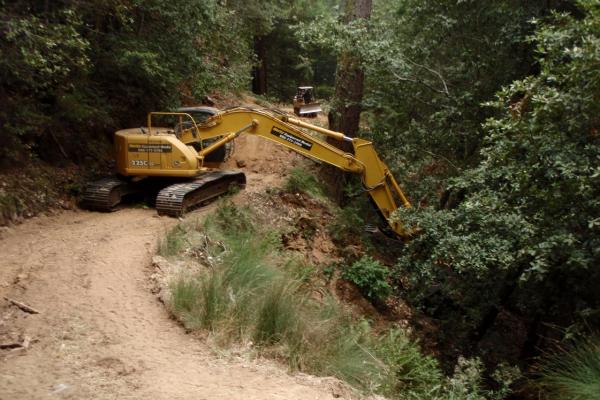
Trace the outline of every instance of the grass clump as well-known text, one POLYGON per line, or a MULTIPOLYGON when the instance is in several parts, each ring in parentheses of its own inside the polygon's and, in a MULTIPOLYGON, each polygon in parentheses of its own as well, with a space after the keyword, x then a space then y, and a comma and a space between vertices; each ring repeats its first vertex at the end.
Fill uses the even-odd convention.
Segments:
POLYGON ((264 297, 260 300, 258 310, 257 308, 254 324, 254 339, 256 343, 265 344, 271 344, 280 343, 290 339, 298 330, 297 324, 300 314, 301 303, 295 294, 298 288, 296 282, 275 281, 266 291, 264 297))
POLYGON ((596 337, 585 339, 544 358, 540 366, 540 376, 539 385, 549 398, 559 400, 596 400, 600 399, 600 339, 596 337))
POLYGON ((181 225, 176 225, 174 228, 167 232, 165 236, 159 241, 158 250, 158 254, 162 256, 167 257, 174 256, 180 254, 184 248, 186 244, 186 229, 181 225))
POLYGON ((320 182, 318 182, 317 178, 303 168, 294 168, 289 171, 289 175, 284 186, 284 190, 291 193, 296 193, 300 192, 305 193, 314 197, 320 198, 324 197, 324 190, 320 182))
POLYGON ((21 203, 17 197, 5 192, 0 187, 0 225, 4 225, 9 221, 22 212, 23 207, 21 203))

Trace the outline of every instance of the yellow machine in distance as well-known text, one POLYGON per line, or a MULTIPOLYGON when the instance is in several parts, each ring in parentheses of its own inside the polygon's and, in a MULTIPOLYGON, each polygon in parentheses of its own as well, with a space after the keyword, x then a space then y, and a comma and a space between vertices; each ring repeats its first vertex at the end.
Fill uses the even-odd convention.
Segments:
POLYGON ((200 203, 226 192, 230 184, 245 185, 245 175, 239 171, 223 171, 208 167, 205 160, 208 155, 243 134, 255 135, 284 146, 296 152, 360 176, 364 187, 393 231, 400 236, 407 236, 402 227, 388 218, 398 207, 398 203, 405 207, 411 207, 409 202, 387 167, 379 158, 371 142, 360 138, 350 138, 343 134, 303 122, 278 111, 243 108, 234 108, 217 113, 199 124, 187 113, 152 112, 148 116, 147 127, 121 130, 115 133, 115 143, 118 175, 129 179, 111 178, 90 185, 83 200, 92 208, 107 210, 119 203, 120 197, 135 190, 135 182, 146 177, 183 179, 179 182, 162 188, 156 199, 157 211, 162 214, 178 215, 200 203), (312 135, 307 130, 352 143, 354 154, 347 153, 312 135), (180 122, 173 128, 152 127, 155 117, 165 115, 175 116, 180 122))
POLYGON ((308 118, 312 118, 316 117, 318 113, 323 112, 319 102, 316 101, 314 97, 314 88, 311 86, 301 86, 297 88, 297 92, 293 99, 293 110, 295 115, 308 118))

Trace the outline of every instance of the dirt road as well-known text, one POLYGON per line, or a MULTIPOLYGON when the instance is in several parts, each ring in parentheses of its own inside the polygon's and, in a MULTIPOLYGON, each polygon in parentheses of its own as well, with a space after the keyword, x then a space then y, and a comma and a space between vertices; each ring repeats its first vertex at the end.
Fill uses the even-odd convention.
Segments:
POLYGON ((0 295, 17 299, 40 310, 41 314, 28 314, 2 300, 0 332, 3 341, 31 339, 28 349, 0 350, 0 399, 40 399, 44 398, 107 399, 333 399, 331 382, 311 377, 291 376, 273 365, 221 359, 214 357, 201 341, 190 336, 174 321, 170 319, 163 305, 149 292, 148 285, 149 266, 160 235, 177 221, 169 218, 156 216, 155 210, 124 209, 114 213, 106 214, 79 211, 65 212, 55 216, 35 218, 4 233, 0 241, 0 295))

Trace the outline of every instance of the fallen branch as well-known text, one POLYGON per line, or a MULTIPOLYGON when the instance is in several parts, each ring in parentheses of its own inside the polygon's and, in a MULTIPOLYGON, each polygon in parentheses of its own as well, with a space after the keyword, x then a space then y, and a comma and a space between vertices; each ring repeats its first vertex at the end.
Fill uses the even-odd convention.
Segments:
POLYGON ((34 314, 38 314, 41 312, 28 305, 13 299, 6 297, 3 298, 15 306, 28 313, 34 314))
POLYGON ((0 344, 0 349, 12 349, 19 348, 23 347, 22 344, 14 342, 10 343, 4 343, 0 344))

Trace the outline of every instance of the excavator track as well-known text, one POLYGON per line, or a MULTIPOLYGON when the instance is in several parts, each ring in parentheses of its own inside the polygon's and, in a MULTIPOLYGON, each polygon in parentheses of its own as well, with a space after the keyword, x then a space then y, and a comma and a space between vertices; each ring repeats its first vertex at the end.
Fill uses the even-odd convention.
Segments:
POLYGON ((232 184, 244 187, 246 182, 246 178, 244 173, 240 171, 217 171, 207 173, 193 181, 174 184, 162 189, 158 194, 156 201, 156 208, 159 215, 167 215, 177 217, 211 199, 227 193, 232 184))
POLYGON ((95 182, 88 183, 84 192, 82 200, 82 205, 86 208, 98 211, 102 211, 106 212, 113 211, 118 204, 120 203, 123 196, 130 193, 135 190, 129 182, 117 177, 108 177, 95 182))

